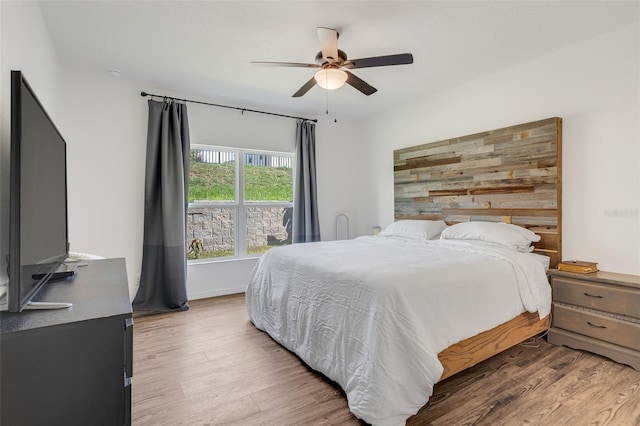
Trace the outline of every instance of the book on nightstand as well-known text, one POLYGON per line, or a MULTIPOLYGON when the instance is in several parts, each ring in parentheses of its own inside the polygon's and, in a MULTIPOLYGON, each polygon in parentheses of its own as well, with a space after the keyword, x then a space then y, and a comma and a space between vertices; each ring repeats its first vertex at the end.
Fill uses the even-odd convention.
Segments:
POLYGON ((562 261, 558 263, 557 268, 558 270, 563 271, 579 273, 592 273, 598 271, 597 267, 597 263, 593 262, 574 260, 568 260, 566 261, 562 261))

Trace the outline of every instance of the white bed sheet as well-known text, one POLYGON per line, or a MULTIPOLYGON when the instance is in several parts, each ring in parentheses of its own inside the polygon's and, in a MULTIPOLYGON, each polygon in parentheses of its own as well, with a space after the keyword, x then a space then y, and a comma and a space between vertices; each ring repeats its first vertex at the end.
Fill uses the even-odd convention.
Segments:
POLYGON ((275 248, 263 255, 253 272, 246 294, 249 317, 256 327, 267 332, 273 339, 295 353, 311 367, 338 383, 346 393, 350 409, 356 416, 374 425, 402 425, 426 403, 443 370, 436 354, 453 344, 503 323, 526 311, 539 312, 541 319, 550 313, 551 292, 540 256, 516 252, 490 243, 444 240, 419 241, 377 236, 345 241, 299 244, 275 248))

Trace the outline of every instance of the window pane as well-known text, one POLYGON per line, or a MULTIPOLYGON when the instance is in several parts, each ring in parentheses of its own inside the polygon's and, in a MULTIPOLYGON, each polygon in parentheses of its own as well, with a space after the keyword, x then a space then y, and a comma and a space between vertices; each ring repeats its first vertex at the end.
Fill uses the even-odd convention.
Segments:
POLYGON ((197 207, 199 208, 188 208, 187 227, 187 259, 202 259, 231 256, 235 256, 235 241, 236 207, 197 207))
POLYGON ((292 229, 291 229, 293 207, 246 207, 247 241, 247 254, 258 254, 263 253, 276 246, 291 244, 292 229))
POLYGON ((293 177, 292 160, 290 156, 282 156, 266 154, 255 154, 245 153, 244 178, 244 193, 245 201, 280 202, 292 202, 293 198, 293 177))
POLYGON ((189 196, 188 201, 192 203, 212 201, 234 202, 236 198, 235 195, 235 186, 236 154, 232 152, 209 150, 192 149, 190 159, 189 196))

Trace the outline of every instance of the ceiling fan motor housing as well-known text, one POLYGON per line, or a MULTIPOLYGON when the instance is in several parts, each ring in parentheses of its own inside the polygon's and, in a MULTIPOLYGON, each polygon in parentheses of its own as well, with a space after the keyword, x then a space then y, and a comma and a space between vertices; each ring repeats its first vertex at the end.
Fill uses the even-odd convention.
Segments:
POLYGON ((347 61, 347 56, 345 52, 339 49, 338 50, 338 58, 334 58, 329 62, 325 61, 323 57, 322 51, 320 51, 316 54, 315 59, 316 64, 322 66, 331 65, 335 65, 339 67, 347 61))

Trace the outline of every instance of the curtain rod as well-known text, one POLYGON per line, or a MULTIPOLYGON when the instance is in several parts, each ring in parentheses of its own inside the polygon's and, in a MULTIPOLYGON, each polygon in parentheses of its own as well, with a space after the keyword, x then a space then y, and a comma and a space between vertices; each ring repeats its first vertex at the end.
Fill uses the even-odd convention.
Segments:
POLYGON ((305 121, 309 121, 317 123, 317 119, 311 119, 269 112, 238 107, 217 104, 191 100, 178 98, 167 96, 162 95, 152 94, 142 91, 140 96, 144 97, 148 96, 157 97, 179 101, 194 103, 212 106, 231 109, 239 110, 244 113, 245 111, 263 114, 283 117, 297 119, 305 121))

